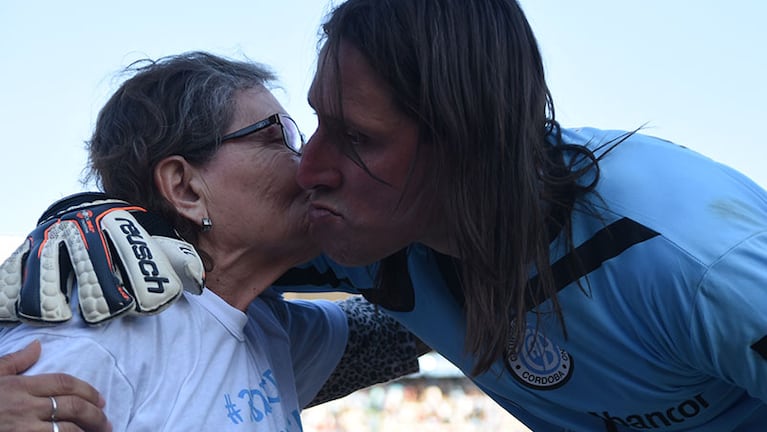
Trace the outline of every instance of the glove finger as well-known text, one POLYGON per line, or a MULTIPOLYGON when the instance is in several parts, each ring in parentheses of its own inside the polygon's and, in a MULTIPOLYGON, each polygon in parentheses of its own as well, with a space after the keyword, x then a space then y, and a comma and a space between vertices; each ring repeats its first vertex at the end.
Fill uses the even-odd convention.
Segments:
POLYGON ((202 261, 194 248, 188 242, 168 237, 152 236, 156 243, 161 247, 168 259, 171 265, 181 279, 184 289, 196 295, 200 295, 204 286, 205 273, 202 261))
MULTIPOLYGON (((67 236, 71 236, 72 224, 68 222, 57 222, 42 230, 37 230, 29 237, 30 245, 30 252, 26 255, 25 265, 17 307, 17 312, 19 319, 33 323, 54 323, 70 320, 72 315, 67 296, 62 288, 62 265, 68 267, 69 263, 61 259, 62 248, 67 236)), ((64 269, 63 274, 67 274, 69 269, 64 269)))
POLYGON ((38 220, 38 225, 42 225, 67 214, 72 214, 79 210, 86 210, 98 206, 123 206, 128 204, 124 201, 110 198, 105 194, 100 192, 84 192, 70 195, 59 200, 50 205, 38 220))
POLYGON ((18 322, 16 305, 21 287, 21 283, 23 271, 23 262, 27 253, 29 252, 31 240, 25 239, 23 243, 0 265, 0 322, 18 322))
POLYGON ((205 272, 202 260, 193 245, 183 240, 175 229, 164 219, 153 213, 144 211, 130 211, 139 224, 149 233, 154 241, 162 248, 170 263, 173 270, 181 280, 184 289, 194 294, 200 294, 204 286, 205 272))
POLYGON ((135 301, 128 290, 124 289, 123 283, 113 267, 108 239, 94 227, 97 225, 88 220, 91 215, 89 211, 85 210, 77 216, 82 219, 79 223, 71 222, 72 234, 66 237, 72 265, 75 270, 78 292, 79 310, 84 320, 90 324, 97 324, 114 317, 119 316, 133 309, 135 305, 135 301), (81 227, 85 228, 84 232, 81 227))
POLYGON ((180 278, 176 274, 164 251, 127 210, 115 210, 105 214, 100 222, 102 229, 113 244, 119 258, 118 262, 125 285, 130 291, 136 301, 135 313, 157 313, 164 309, 180 296, 183 288, 180 278))

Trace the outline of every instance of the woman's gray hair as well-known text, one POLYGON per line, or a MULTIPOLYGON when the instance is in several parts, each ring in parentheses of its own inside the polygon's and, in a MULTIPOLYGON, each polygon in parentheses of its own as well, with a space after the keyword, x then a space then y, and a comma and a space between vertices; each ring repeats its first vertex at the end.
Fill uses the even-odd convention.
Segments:
POLYGON ((125 69, 124 73, 132 75, 114 93, 99 113, 93 135, 87 143, 89 154, 88 179, 93 179, 105 193, 160 214, 170 221, 188 241, 196 243, 197 226, 179 216, 175 210, 159 193, 154 183, 154 170, 159 161, 171 155, 180 155, 193 164, 203 164, 211 159, 221 144, 221 137, 234 120, 236 92, 253 88, 270 86, 276 78, 268 67, 255 62, 234 60, 203 52, 188 52, 155 60, 145 59, 134 62, 125 69))

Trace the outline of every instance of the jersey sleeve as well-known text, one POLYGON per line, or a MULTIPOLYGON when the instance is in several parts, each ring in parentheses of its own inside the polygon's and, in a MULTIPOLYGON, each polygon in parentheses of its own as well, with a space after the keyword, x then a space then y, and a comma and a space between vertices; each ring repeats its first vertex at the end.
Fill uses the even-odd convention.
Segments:
POLYGON ((692 361, 698 362, 702 370, 745 389, 752 396, 767 403, 767 232, 762 232, 748 239, 729 251, 712 266, 702 282, 691 318, 692 343, 695 350, 692 361))
MULTIPOLYGON (((299 405, 302 409, 313 399, 337 365, 344 352, 348 337, 348 328, 346 316, 339 306, 328 300, 283 300, 279 301, 268 301, 269 305, 287 333, 290 341, 290 351, 299 405)), ((266 293, 261 296, 276 298, 277 293, 266 293)))

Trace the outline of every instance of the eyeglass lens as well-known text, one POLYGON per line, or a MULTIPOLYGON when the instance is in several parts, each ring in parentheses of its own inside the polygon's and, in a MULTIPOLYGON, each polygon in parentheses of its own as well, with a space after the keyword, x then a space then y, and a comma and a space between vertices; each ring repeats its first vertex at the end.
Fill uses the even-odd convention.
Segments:
POLYGON ((280 116, 284 137, 284 141, 289 148, 297 153, 301 153, 304 142, 304 138, 292 118, 285 116, 280 116))

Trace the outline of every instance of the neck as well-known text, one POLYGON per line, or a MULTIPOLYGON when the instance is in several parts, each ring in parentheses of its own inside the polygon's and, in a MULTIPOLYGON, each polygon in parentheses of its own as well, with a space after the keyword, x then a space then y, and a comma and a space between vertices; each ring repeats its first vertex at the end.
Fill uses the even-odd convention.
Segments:
POLYGON ((285 263, 258 261, 241 257, 232 257, 226 259, 220 258, 214 258, 214 269, 206 274, 206 284, 208 288, 219 296, 232 306, 242 311, 246 310, 249 304, 268 288, 283 274, 293 266, 295 262, 285 263))
POLYGON ((447 238, 443 239, 427 240, 421 242, 426 246, 442 254, 455 258, 460 259, 460 254, 457 247, 455 245, 451 245, 451 242, 447 238))
POLYGON ((456 258, 460 258, 460 252, 452 237, 445 221, 443 219, 438 222, 432 223, 431 228, 420 240, 421 243, 430 248, 442 254, 456 258))

